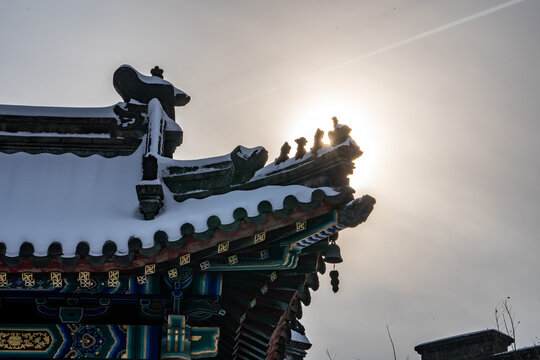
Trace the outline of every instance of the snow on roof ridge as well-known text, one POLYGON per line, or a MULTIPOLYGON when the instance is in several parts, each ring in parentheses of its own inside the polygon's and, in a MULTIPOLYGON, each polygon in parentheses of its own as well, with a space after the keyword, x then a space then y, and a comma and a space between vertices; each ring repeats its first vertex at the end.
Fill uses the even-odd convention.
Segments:
POLYGON ((104 107, 67 107, 45 106, 14 105, 0 104, 0 115, 23 116, 55 117, 89 118, 117 118, 117 115, 114 113, 113 109, 117 104, 104 107))
MULTIPOLYGON (((0 131, 0 136, 14 136, 37 137, 73 137, 96 138, 111 138, 110 133, 67 133, 45 132, 40 132, 38 133, 22 131, 14 132, 0 131)), ((116 138, 121 138, 120 136, 116 138)))
POLYGON ((228 154, 212 157, 196 159, 173 159, 162 157, 159 158, 159 165, 166 167, 202 167, 213 164, 224 162, 230 162, 231 160, 230 153, 228 154))
POLYGON ((168 85, 172 86, 172 87, 174 91, 174 97, 178 94, 186 94, 182 90, 178 89, 170 82, 160 77, 152 75, 152 76, 145 75, 141 73, 133 67, 132 66, 127 64, 124 64, 119 67, 126 67, 132 70, 136 73, 138 78, 143 82, 147 84, 151 84, 168 85))
POLYGON ((540 352, 540 345, 529 345, 531 346, 527 346, 519 348, 518 348, 515 350, 511 349, 504 352, 497 353, 490 356, 496 356, 500 355, 511 354, 522 351, 526 351, 534 349, 539 349, 540 352))
POLYGON ((262 168, 256 171, 252 179, 252 180, 256 180, 279 172, 286 172, 290 170, 295 165, 299 166, 303 166, 305 161, 311 158, 315 159, 324 155, 341 147, 346 146, 357 146, 353 139, 349 137, 341 143, 336 145, 323 144, 323 146, 317 151, 317 155, 315 157, 312 153, 308 152, 300 159, 296 159, 293 156, 286 160, 276 165, 274 161, 266 165, 262 168))
POLYGON ((485 334, 489 333, 494 332, 498 335, 509 336, 495 329, 484 329, 486 330, 482 330, 465 333, 451 336, 426 342, 420 344, 415 347, 423 347, 425 346, 443 342, 448 341, 454 340, 470 336, 479 335, 485 333, 485 334))

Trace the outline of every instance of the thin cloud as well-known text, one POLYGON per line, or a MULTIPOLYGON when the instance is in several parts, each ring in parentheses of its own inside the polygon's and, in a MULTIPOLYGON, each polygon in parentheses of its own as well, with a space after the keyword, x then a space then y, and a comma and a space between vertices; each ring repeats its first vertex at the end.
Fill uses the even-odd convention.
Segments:
POLYGON ((409 44, 469 22, 518 4, 526 0, 512 0, 507 2, 494 6, 484 10, 446 24, 385 46, 376 50, 367 53, 350 59, 335 65, 323 68, 319 70, 273 87, 268 88, 237 100, 229 104, 227 107, 234 107, 255 99, 288 87, 304 82, 322 74, 330 72, 347 66, 360 61, 380 54, 409 44))

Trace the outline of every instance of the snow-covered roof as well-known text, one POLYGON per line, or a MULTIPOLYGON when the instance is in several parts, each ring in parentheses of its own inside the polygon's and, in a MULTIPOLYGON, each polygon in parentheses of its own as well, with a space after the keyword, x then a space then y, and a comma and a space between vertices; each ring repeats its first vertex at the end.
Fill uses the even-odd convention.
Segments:
MULTIPOLYGON (((0 267, 13 271, 67 268, 72 269, 80 262, 98 272, 117 266, 139 266, 146 261, 169 261, 181 252, 197 251, 223 240, 241 236, 251 236, 252 225, 265 223, 265 230, 291 225, 279 220, 292 215, 288 220, 294 222, 297 216, 319 216, 336 209, 345 214, 343 205, 352 199, 353 190, 347 186, 347 177, 355 166, 351 162, 363 153, 349 136, 350 128, 335 126, 331 146, 322 145, 320 129, 316 132, 314 145, 308 154, 304 148, 307 141, 301 137, 295 157, 289 159, 287 146, 282 147, 279 164, 266 165, 268 153, 263 147, 248 148, 239 145, 229 155, 197 160, 177 160, 170 158, 182 141, 182 131, 175 121, 175 107, 186 105, 191 98, 160 77, 162 70, 155 67, 150 78, 124 64, 113 74, 113 85, 125 102, 102 108, 73 108, 0 105, 0 186, 3 190, 0 196, 0 267)), ((346 206, 350 214, 342 216, 345 226, 354 226, 364 221, 376 200, 367 196, 362 204, 357 201, 346 206)))
POLYGON ((499 337, 504 338, 513 342, 513 339, 507 335, 497 330, 491 329, 487 329, 485 330, 475 331, 467 333, 456 335, 435 340, 431 341, 425 342, 416 346, 415 349, 419 349, 429 347, 435 345, 439 345, 453 342, 462 341, 467 341, 472 338, 480 337, 485 336, 495 336, 499 337))
MULTIPOLYGON (((180 203, 174 201, 167 189, 163 208, 155 220, 144 220, 138 209, 139 205, 135 188, 141 181, 142 174, 141 165, 143 150, 142 146, 130 156, 107 158, 96 155, 84 158, 71 154, 54 155, 50 154, 0 154, 0 186, 3 190, 0 196, 1 209, 0 242, 6 243, 6 256, 17 256, 22 242, 32 242, 37 256, 46 255, 49 245, 55 241, 62 243, 64 256, 74 256, 77 244, 83 241, 89 242, 91 255, 100 255, 105 242, 110 239, 117 244, 117 254, 127 254, 129 237, 140 238, 144 248, 154 246, 154 234, 158 231, 165 231, 171 240, 181 238, 180 227, 186 223, 192 224, 196 232, 202 232, 208 229, 207 220, 211 215, 218 216, 223 224, 234 223, 233 211, 238 208, 244 208, 249 216, 259 215, 257 206, 262 201, 269 201, 275 210, 283 208, 283 199, 291 194, 301 202, 309 202, 315 189, 299 185, 279 186, 268 186, 248 191, 235 191, 202 199, 189 199, 180 203)), ((339 194, 330 188, 320 188, 326 195, 333 196, 339 194)))

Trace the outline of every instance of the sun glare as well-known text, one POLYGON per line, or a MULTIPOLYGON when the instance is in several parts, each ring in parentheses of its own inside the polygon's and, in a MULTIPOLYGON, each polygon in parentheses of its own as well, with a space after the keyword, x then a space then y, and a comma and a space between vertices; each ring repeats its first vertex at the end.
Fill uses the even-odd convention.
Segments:
POLYGON ((377 159, 378 149, 377 134, 373 125, 374 119, 368 108, 361 103, 338 99, 334 100, 325 99, 318 102, 306 104, 297 108, 296 113, 291 116, 293 120, 287 129, 288 137, 294 136, 289 141, 294 150, 294 139, 304 136, 308 141, 307 150, 312 144, 315 131, 318 128, 326 132, 323 138, 324 143, 329 144, 328 131, 333 129, 332 117, 336 116, 340 123, 348 125, 352 128, 351 136, 356 142, 364 153, 360 158, 355 161, 356 168, 354 173, 350 178, 350 185, 361 192, 363 187, 372 186, 373 173, 377 159))

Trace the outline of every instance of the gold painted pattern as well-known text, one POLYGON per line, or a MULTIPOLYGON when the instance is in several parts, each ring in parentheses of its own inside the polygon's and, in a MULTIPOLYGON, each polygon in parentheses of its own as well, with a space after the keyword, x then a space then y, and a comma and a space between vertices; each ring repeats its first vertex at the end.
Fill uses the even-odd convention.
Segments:
POLYGON ((145 275, 151 275, 155 273, 156 269, 156 265, 154 264, 148 264, 150 265, 145 265, 145 275))
POLYGON ((119 278, 119 270, 110 270, 109 272, 108 270, 108 275, 109 279, 114 279, 118 280, 119 278))
POLYGON ((78 280, 80 284, 81 287, 91 287, 92 285, 92 283, 90 279, 90 272, 86 271, 80 271, 78 275, 78 280))
POLYGON ((205 270, 209 268, 210 268, 210 262, 207 260, 205 261, 201 263, 200 262, 200 266, 201 270, 205 270))
POLYGON ((107 286, 113 288, 118 287, 120 283, 119 280, 119 270, 110 270, 109 272, 108 270, 108 275, 107 286))
POLYGON ((115 288, 119 286, 120 284, 119 280, 117 279, 113 279, 109 278, 108 280, 107 278, 107 287, 115 288))
POLYGON ((0 332, 0 351, 36 351, 43 352, 48 350, 52 343, 52 339, 51 334, 47 331, 37 330, 2 329, 0 332))
POLYGON ((0 287, 5 287, 9 284, 7 280, 7 273, 5 272, 0 272, 0 287))
POLYGON ((86 271, 80 271, 78 275, 78 279, 80 282, 83 281, 89 281, 90 279, 90 272, 86 271))
POLYGON ((33 277, 33 273, 29 272, 25 272, 23 273, 22 274, 22 279, 24 282, 26 287, 31 287, 35 285, 35 280, 33 277))
POLYGON ((63 285, 62 275, 61 272, 51 272, 50 275, 51 282, 53 287, 57 288, 61 288, 63 285))
POLYGON ((179 262, 180 266, 186 265, 190 263, 191 259, 190 258, 190 254, 186 254, 182 256, 181 255, 179 262))
POLYGON ((178 272, 177 268, 173 268, 173 269, 168 270, 168 275, 170 279, 176 279, 178 276, 178 272))
POLYGON ((229 256, 228 259, 229 264, 232 265, 238 264, 238 256, 236 255, 231 255, 233 256, 229 256))
POLYGON ((254 244, 260 243, 261 242, 265 240, 266 236, 266 232, 261 232, 254 235, 254 244))
POLYGON ((228 251, 229 249, 229 241, 225 241, 227 242, 220 243, 218 246, 218 253, 222 253, 228 251))
MULTIPOLYGON (((217 330, 212 339, 213 343, 212 347, 210 349, 198 351, 192 351, 191 354, 192 356, 196 355, 198 356, 204 354, 214 354, 218 349, 218 344, 220 337, 220 329, 218 326, 217 330)), ((205 327, 198 327, 195 329, 213 329, 215 328, 205 327)), ((216 356, 214 355, 209 355, 212 356, 216 356)))
POLYGON ((301 220, 296 222, 296 231, 299 232, 305 230, 306 230, 306 220, 301 220))

